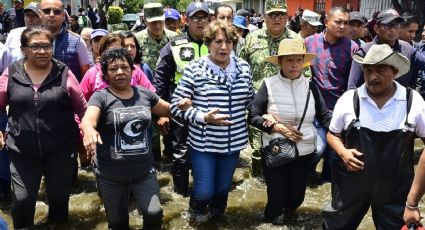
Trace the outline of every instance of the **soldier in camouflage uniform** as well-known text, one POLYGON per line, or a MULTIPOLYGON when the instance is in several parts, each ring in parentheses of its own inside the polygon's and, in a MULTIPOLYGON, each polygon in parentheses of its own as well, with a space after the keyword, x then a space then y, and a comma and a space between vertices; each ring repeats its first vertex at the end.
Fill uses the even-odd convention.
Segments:
MULTIPOLYGON (((298 34, 286 27, 288 17, 286 11, 286 0, 266 0, 266 11, 265 20, 266 26, 249 34, 248 35, 245 40, 245 44, 241 51, 239 57, 245 60, 250 64, 252 72, 255 91, 258 90, 264 78, 276 75, 280 69, 279 65, 272 64, 266 60, 271 54, 276 56, 280 41, 286 38, 295 38, 302 39, 298 34)), ((253 127, 250 126, 250 133, 249 138, 251 146, 254 150, 253 157, 261 157, 260 151, 261 147, 260 139, 261 141, 261 132, 253 127)), ((256 167, 260 169, 262 167, 256 167)))
POLYGON ((135 36, 141 48, 142 58, 142 62, 148 64, 152 71, 155 72, 156 68, 156 64, 158 59, 160 50, 169 42, 170 38, 178 34, 165 28, 165 18, 162 3, 149 3, 144 5, 144 14, 146 22, 147 28, 135 34, 135 36))
MULTIPOLYGON (((169 41, 173 37, 178 34, 165 28, 165 18, 163 9, 163 5, 160 3, 149 3, 144 5, 144 15, 145 21, 147 28, 135 34, 135 36, 141 48, 142 59, 142 63, 146 63, 155 75, 156 65, 158 59, 160 51, 169 41)), ((154 156, 155 165, 157 166, 161 160, 160 137, 159 131, 156 125, 153 127, 152 142, 152 152, 154 156)), ((171 151, 169 150, 170 144, 168 144, 168 140, 167 136, 164 136, 164 144, 165 148, 164 153, 167 154, 171 154, 171 151)), ((154 121, 157 122, 158 118, 154 117, 154 121)))

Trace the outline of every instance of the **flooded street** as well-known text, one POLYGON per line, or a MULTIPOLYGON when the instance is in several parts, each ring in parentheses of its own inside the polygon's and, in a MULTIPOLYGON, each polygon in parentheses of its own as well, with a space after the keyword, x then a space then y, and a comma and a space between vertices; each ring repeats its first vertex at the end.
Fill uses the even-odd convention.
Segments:
MULTIPOLYGON (((256 229, 260 230, 271 229, 296 229, 317 230, 322 229, 321 210, 324 204, 330 201, 330 184, 326 183, 322 185, 307 188, 305 201, 295 214, 286 217, 286 226, 276 226, 262 222, 263 211, 267 200, 264 180, 260 177, 251 177, 250 155, 246 152, 241 155, 240 164, 234 176, 234 185, 230 194, 225 217, 218 220, 211 220, 203 224, 190 223, 187 217, 189 198, 185 198, 172 192, 172 178, 168 170, 171 166, 166 166, 158 176, 161 188, 161 196, 164 212, 164 222, 163 229, 177 230, 184 229, 200 229, 213 230, 218 229, 222 230, 233 229, 256 229)), ((94 174, 90 171, 80 170, 78 183, 72 190, 70 201, 70 219, 67 223, 54 225, 46 223, 48 209, 44 189, 40 190, 35 217, 36 229, 64 229, 68 230, 107 229, 107 222, 103 205, 97 193, 94 174)), ((130 225, 132 229, 142 229, 142 219, 139 215, 132 198, 130 198, 129 212, 130 216, 130 225)), ((0 216, 6 219, 12 230, 12 223, 10 215, 10 203, 2 199, 0 203, 0 216)), ((365 230, 374 229, 370 211, 362 222, 359 228, 365 230)), ((424 211, 423 201, 420 206, 424 211)))

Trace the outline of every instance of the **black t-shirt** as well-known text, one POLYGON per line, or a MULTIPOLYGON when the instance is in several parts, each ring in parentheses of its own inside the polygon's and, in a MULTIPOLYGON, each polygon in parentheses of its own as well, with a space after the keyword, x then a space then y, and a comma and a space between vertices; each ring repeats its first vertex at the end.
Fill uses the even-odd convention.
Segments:
POLYGON ((97 151, 95 165, 95 170, 96 174, 112 179, 122 180, 133 179, 137 179, 146 176, 152 168, 152 163, 153 159, 151 149, 151 141, 147 133, 148 128, 151 126, 151 108, 158 103, 159 97, 154 93, 144 88, 138 87, 132 87, 134 92, 133 98, 123 99, 117 97, 107 88, 101 90, 94 93, 90 99, 88 105, 99 107, 101 111, 101 114, 98 122, 97 129, 103 141, 103 145, 97 145, 97 151))

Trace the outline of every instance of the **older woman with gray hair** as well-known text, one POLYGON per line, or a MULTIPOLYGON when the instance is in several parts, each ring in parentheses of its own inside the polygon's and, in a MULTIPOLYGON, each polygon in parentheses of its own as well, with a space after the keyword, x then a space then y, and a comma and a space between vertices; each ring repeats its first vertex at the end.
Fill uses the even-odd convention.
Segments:
MULTIPOLYGON (((332 200, 330 204, 325 207, 323 213, 325 229, 357 229, 367 211, 371 206, 372 216, 376 229, 401 229, 403 225, 403 211, 409 212, 417 210, 419 196, 410 194, 406 204, 406 198, 412 183, 414 171, 413 164, 413 138, 417 136, 425 140, 425 103, 421 96, 415 91, 404 87, 393 80, 409 71, 410 60, 400 53, 393 51, 391 47, 386 44, 373 45, 364 57, 354 54, 352 59, 362 65, 365 83, 358 88, 345 92, 336 103, 327 138, 329 144, 339 156, 333 164, 332 200)), ((408 217, 406 222, 419 220, 408 217)), ((411 191, 415 191, 417 187, 413 186, 411 191)))
POLYGON ((240 151, 246 147, 248 139, 247 126, 245 115, 247 107, 251 104, 254 94, 251 72, 248 64, 243 60, 231 55, 233 47, 237 42, 238 37, 235 28, 222 22, 216 21, 208 26, 205 31, 204 41, 210 51, 209 55, 189 63, 173 95, 171 109, 172 114, 189 122, 189 143, 192 162, 192 173, 194 180, 194 186, 189 205, 191 214, 194 218, 212 215, 217 216, 223 215, 227 204, 227 199, 233 176, 239 157, 240 151), (179 108, 184 98, 192 99, 193 106, 184 112, 179 108))

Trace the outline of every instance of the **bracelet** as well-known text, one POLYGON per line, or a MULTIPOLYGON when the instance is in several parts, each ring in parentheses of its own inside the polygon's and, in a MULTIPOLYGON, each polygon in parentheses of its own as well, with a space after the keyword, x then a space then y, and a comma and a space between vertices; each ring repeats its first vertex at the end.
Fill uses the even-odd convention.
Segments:
POLYGON ((413 210, 419 210, 418 205, 414 206, 409 205, 406 201, 405 207, 408 209, 413 210))

